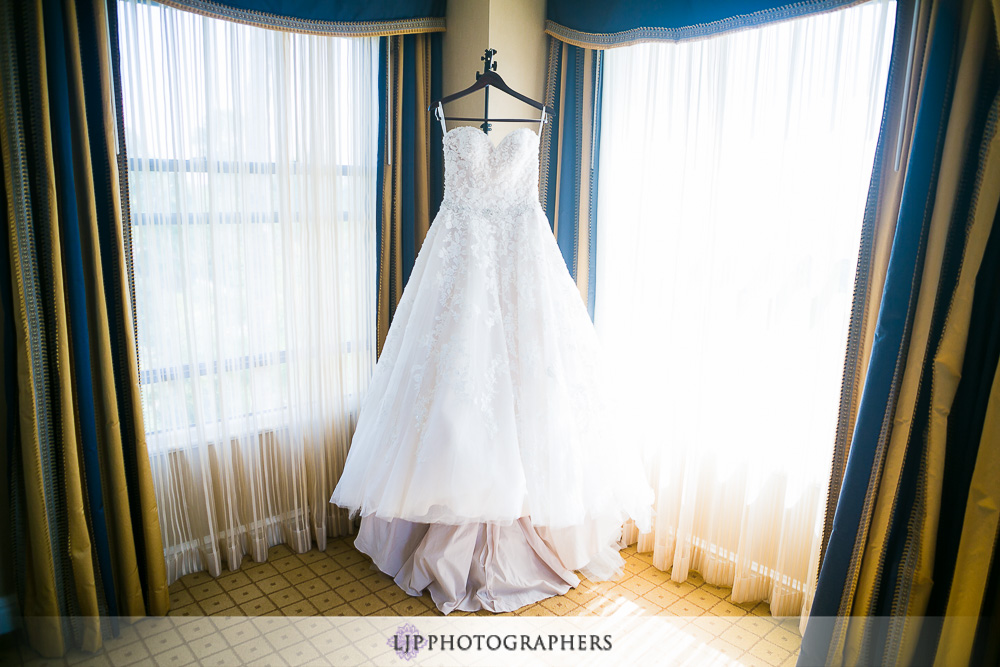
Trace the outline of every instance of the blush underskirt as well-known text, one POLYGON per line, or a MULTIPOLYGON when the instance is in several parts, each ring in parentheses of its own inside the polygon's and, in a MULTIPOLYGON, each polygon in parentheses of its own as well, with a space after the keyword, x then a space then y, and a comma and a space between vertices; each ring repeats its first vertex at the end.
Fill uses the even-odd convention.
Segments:
POLYGON ((416 523, 400 519, 387 520, 371 515, 362 519, 355 546, 370 557, 380 570, 393 578, 396 584, 411 596, 420 596, 427 590, 437 607, 444 615, 456 610, 472 612, 484 609, 493 612, 513 611, 546 598, 564 593, 581 583, 575 569, 596 582, 620 577, 624 563, 619 553, 620 528, 611 519, 591 521, 580 526, 555 530, 533 526, 527 516, 509 524, 481 523, 441 524, 416 523))

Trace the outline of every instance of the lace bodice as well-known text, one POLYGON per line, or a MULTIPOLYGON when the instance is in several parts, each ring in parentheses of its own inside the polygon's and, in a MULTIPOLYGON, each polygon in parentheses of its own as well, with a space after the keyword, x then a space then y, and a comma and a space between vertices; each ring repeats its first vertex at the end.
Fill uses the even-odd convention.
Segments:
POLYGON ((520 128, 507 135, 495 147, 486 134, 476 127, 464 126, 447 131, 443 143, 445 170, 445 191, 442 205, 454 209, 472 210, 489 214, 490 212, 505 213, 538 205, 538 136, 532 129, 520 128))

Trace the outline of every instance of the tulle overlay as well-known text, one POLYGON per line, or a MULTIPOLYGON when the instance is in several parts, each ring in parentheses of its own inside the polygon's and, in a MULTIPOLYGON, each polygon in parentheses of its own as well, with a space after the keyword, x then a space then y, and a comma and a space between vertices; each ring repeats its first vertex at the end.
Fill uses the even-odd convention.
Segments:
POLYGON ((648 529, 653 491, 634 480, 642 478, 636 444, 617 440, 610 427, 597 336, 537 199, 537 134, 527 128, 513 132, 494 148, 485 134, 467 126, 445 134, 446 189, 443 204, 428 233, 398 305, 362 409, 346 464, 331 502, 360 512, 363 521, 356 545, 411 595, 428 589, 441 611, 486 609, 506 612, 577 585, 576 569, 596 580, 613 578, 624 563, 618 554, 621 523, 629 517, 648 529))

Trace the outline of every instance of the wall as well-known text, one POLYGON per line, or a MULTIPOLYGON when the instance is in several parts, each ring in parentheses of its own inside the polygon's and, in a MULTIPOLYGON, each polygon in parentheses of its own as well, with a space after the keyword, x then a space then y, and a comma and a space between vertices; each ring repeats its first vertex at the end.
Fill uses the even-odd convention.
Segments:
MULTIPOLYGON (((482 71, 484 50, 488 47, 496 50, 497 71, 511 88, 535 100, 543 101, 548 41, 544 32, 545 0, 449 0, 447 8, 447 30, 442 38, 443 66, 443 94, 447 95, 466 88, 475 82, 475 71, 482 71)), ((540 112, 504 93, 490 91, 490 117, 538 118, 540 112)), ((484 92, 478 92, 446 105, 446 114, 450 116, 483 116, 484 92)), ((514 129, 538 124, 495 123, 489 135, 496 143, 514 129)), ((448 128, 464 125, 479 125, 474 122, 448 121, 448 128)))

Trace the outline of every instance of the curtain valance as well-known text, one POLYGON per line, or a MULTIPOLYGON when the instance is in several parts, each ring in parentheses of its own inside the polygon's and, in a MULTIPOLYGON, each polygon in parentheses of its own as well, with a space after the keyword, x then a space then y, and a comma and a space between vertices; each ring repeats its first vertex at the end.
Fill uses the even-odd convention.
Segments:
POLYGON ((808 0, 793 2, 786 0, 717 0, 709 3, 696 0, 592 0, 548 0, 545 32, 560 40, 579 47, 594 49, 606 49, 653 41, 685 41, 837 9, 860 3, 865 0, 808 0))
POLYGON ((344 0, 223 0, 218 2, 211 0, 157 0, 162 4, 208 16, 270 29, 310 34, 349 36, 383 36, 445 31, 445 0, 373 0, 361 3, 344 0))

